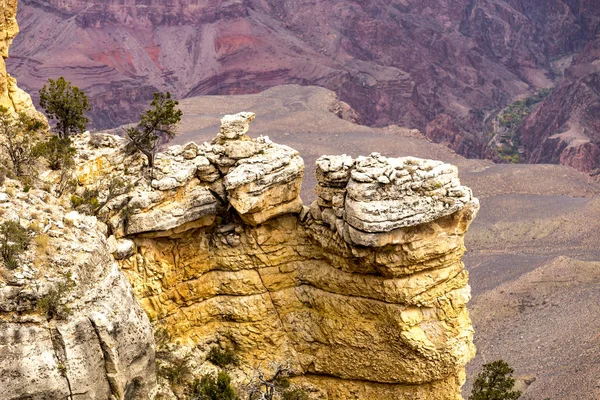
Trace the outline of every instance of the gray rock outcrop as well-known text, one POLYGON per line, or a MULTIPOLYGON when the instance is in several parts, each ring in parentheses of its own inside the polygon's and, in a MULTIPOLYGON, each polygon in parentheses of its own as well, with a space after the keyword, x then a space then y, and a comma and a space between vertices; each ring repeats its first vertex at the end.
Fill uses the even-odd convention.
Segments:
POLYGON ((65 211, 47 192, 34 189, 25 194, 17 181, 7 181, 0 190, 11 200, 0 204, 0 223, 9 220, 19 221, 22 226, 34 232, 32 243, 20 259, 18 269, 4 270, 0 276, 0 388, 0 398, 4 400, 31 399, 147 399, 152 397, 156 387, 153 332, 149 321, 134 297, 129 283, 110 254, 108 243, 96 218, 65 211))
POLYGON ((380 247, 390 244, 399 244, 402 240, 401 228, 423 224, 454 213, 466 207, 476 211, 479 206, 470 189, 460 184, 457 167, 439 161, 418 159, 413 157, 395 158, 388 158, 376 152, 367 157, 359 157, 355 160, 348 156, 323 156, 317 160, 316 176, 318 183, 316 190, 319 199, 310 207, 314 217, 324 221, 350 244, 374 247, 380 247))

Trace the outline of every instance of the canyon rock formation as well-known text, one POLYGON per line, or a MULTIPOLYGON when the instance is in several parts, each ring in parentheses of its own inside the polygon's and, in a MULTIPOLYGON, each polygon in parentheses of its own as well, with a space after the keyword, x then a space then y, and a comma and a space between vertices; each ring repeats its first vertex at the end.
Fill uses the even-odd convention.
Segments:
MULTIPOLYGON (((558 60, 580 53, 596 36, 600 9, 594 0, 548 0, 529 2, 520 0, 432 1, 395 0, 391 1, 323 1, 265 2, 256 0, 224 1, 149 1, 142 5, 132 1, 23 0, 19 16, 24 33, 18 38, 10 68, 30 92, 35 93, 47 78, 64 75, 88 92, 92 98, 93 119, 99 128, 135 121, 155 90, 170 90, 179 98, 208 94, 255 93, 282 83, 318 85, 330 89, 359 113, 362 121, 370 125, 381 126, 393 124, 420 129, 430 140, 448 145, 462 155, 473 157, 494 156, 490 152, 487 122, 514 99, 561 83, 562 72, 554 66, 558 60)), ((569 162, 537 145, 538 139, 526 139, 531 162, 569 162)), ((558 132, 534 129, 532 135, 550 136, 558 132)), ((573 94, 563 99, 567 107, 578 99, 573 94)))
MULTIPOLYGON (((466 307, 471 292, 461 258, 465 250, 462 238, 480 206, 469 189, 459 183, 456 167, 441 162, 410 158, 387 158, 375 153, 367 157, 327 156, 318 159, 318 200, 308 207, 299 199, 305 163, 296 150, 272 142, 266 137, 252 139, 246 134, 253 112, 223 117, 220 132, 211 143, 174 146, 156 157, 156 165, 149 180, 142 156, 129 152, 122 138, 105 134, 84 134, 75 138, 78 190, 97 189, 105 204, 94 218, 85 204, 70 212, 67 199, 57 199, 48 191, 29 187, 8 178, 0 187, 0 222, 15 221, 33 241, 18 258, 18 265, 1 264, 0 273, 0 358, 0 386, 6 399, 78 398, 101 399, 145 399, 157 396, 154 333, 166 331, 170 342, 180 348, 205 349, 215 344, 233 346, 241 361, 239 372, 248 374, 265 363, 287 365, 295 383, 316 398, 343 399, 352 398, 413 397, 433 399, 460 399, 466 364, 474 355, 473 331, 466 307), (113 178, 124 179, 124 185, 113 185, 113 178)), ((31 110, 31 103, 15 101, 15 82, 5 75, 13 89, 0 97, 13 111, 31 110)), ((3 36, 6 49, 16 31, 13 8, 5 7, 3 36)), ((58 171, 46 171, 38 177, 50 187, 61 178, 58 171)), ((240 374, 234 376, 238 384, 248 383, 240 374)))
POLYGON ((80 159, 77 174, 84 187, 99 187, 106 194, 97 178, 111 174, 133 183, 127 192, 108 201, 100 216, 108 224, 112 251, 132 284, 137 298, 158 329, 166 330, 171 341, 183 347, 207 349, 215 345, 233 348, 241 361, 239 369, 250 376, 254 367, 268 368, 273 363, 287 365, 293 373, 292 382, 318 398, 339 399, 357 398, 366 399, 410 397, 434 399, 459 399, 466 363, 474 356, 473 333, 466 306, 470 291, 461 258, 464 251, 463 236, 480 205, 469 189, 459 184, 456 167, 441 162, 410 158, 387 158, 375 153, 367 157, 323 156, 317 161, 318 199, 308 207, 301 204, 300 193, 304 164, 295 149, 273 143, 266 137, 250 138, 246 133, 255 114, 242 113, 222 119, 221 131, 211 143, 173 146, 157 156, 152 180, 138 179, 144 158, 124 152, 122 139, 104 134, 78 136, 76 143, 80 159))

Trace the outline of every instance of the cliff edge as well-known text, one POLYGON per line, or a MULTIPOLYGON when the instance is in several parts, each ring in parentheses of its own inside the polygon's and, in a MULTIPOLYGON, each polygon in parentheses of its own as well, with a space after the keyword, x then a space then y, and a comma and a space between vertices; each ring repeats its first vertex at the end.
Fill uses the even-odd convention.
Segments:
POLYGON ((247 135, 253 112, 224 116, 218 136, 210 143, 173 146, 157 156, 152 179, 142 178, 144 159, 126 152, 124 139, 105 134, 83 135, 76 138, 79 159, 77 174, 83 190, 92 188, 107 196, 106 176, 121 176, 128 184, 128 192, 110 199, 98 217, 107 222, 113 253, 133 286, 136 297, 157 328, 168 333, 169 341, 194 354, 194 366, 202 371, 208 349, 215 345, 234 349, 240 361, 236 378, 242 384, 257 366, 268 369, 270 365, 287 365, 293 373, 292 381, 317 398, 336 399, 416 398, 431 399, 460 399, 460 389, 465 379, 464 366, 474 356, 473 333, 466 306, 471 294, 462 262, 464 234, 480 206, 469 189, 459 183, 456 167, 436 161, 413 158, 388 158, 376 153, 367 157, 323 156, 317 162, 318 200, 306 207, 299 198, 305 164, 296 150, 272 142, 266 137, 251 138, 247 135))

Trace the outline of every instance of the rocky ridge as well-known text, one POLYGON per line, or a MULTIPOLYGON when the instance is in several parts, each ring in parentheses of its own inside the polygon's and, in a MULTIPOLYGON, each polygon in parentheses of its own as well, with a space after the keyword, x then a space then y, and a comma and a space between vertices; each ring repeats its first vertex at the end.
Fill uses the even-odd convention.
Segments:
POLYGON ((121 139, 108 135, 82 135, 75 140, 81 157, 77 173, 82 184, 92 185, 109 172, 133 183, 127 192, 108 201, 101 217, 108 221, 113 252, 133 286, 135 295, 158 329, 167 329, 171 341, 193 352, 203 348, 197 363, 205 366, 206 351, 213 345, 233 348, 241 361, 236 381, 242 385, 258 365, 286 364, 293 372, 293 383, 308 391, 313 398, 345 399, 355 397, 366 399, 412 396, 435 399, 459 399, 465 364, 473 355, 472 330, 465 305, 470 296, 467 275, 460 259, 464 251, 463 236, 478 209, 478 201, 458 181, 456 168, 439 162, 411 158, 389 159, 376 154, 354 160, 347 156, 325 156, 318 160, 319 199, 309 206, 303 206, 299 197, 304 165, 296 150, 272 143, 267 137, 251 138, 245 133, 255 114, 243 113, 223 118, 220 132, 211 143, 173 146, 157 157, 153 179, 134 179, 142 165, 140 157, 123 152, 121 139))

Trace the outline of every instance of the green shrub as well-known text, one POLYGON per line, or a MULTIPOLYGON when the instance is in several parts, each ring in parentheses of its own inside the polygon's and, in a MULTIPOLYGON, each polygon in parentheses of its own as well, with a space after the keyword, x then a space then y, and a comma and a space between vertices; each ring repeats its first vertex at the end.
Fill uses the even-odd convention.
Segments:
POLYGON ((309 398, 308 394, 303 390, 299 389, 291 389, 283 392, 282 397, 283 400, 308 400, 309 398))
POLYGON ((90 215, 95 215, 97 211, 100 207, 100 203, 98 199, 99 193, 99 189, 93 189, 85 188, 81 196, 75 195, 71 195, 71 204, 74 209, 77 209, 81 207, 80 211, 85 214, 90 215))
POLYGON ((77 133, 83 133, 86 129, 86 125, 89 119, 83 114, 90 109, 89 102, 87 97, 84 92, 62 77, 55 80, 49 79, 47 84, 39 91, 40 97, 40 105, 44 110, 50 120, 56 120, 55 130, 61 139, 66 139, 70 135, 77 133))
POLYGON ((237 365, 238 361, 237 357, 232 349, 230 348, 221 349, 219 346, 213 346, 210 350, 207 356, 207 360, 213 364, 221 368, 231 365, 237 365))
POLYGON ((65 303, 65 298, 68 294, 76 285, 72 278, 70 273, 66 273, 61 281, 37 302, 37 309, 45 315, 47 320, 49 321, 54 318, 57 319, 65 319, 71 312, 70 308, 65 303))
POLYGON ((40 133, 44 126, 43 122, 24 113, 20 113, 15 115, 6 107, 0 105, 0 138, 1 136, 0 145, 11 164, 13 173, 17 176, 23 176, 32 171, 32 167, 39 156, 36 150, 37 144, 40 139, 40 133))
POLYGON ((21 226, 17 221, 6 221, 0 225, 0 253, 5 264, 8 269, 16 269, 18 266, 18 257, 27 249, 30 242, 30 238, 26 229, 21 226))
POLYGON ((36 147, 36 154, 46 159, 50 168, 53 170, 60 170, 69 168, 73 166, 74 162, 73 158, 76 151, 74 147, 72 147, 72 142, 70 138, 60 138, 57 136, 52 136, 51 138, 44 142, 39 143, 36 147))
POLYGON ((190 375, 191 372, 187 360, 188 359, 177 358, 164 362, 165 360, 158 366, 158 374, 169 381, 173 385, 180 385, 185 382, 186 378, 190 375))
POLYGON ((76 195, 72 195, 70 199, 71 201, 71 207, 75 209, 83 204, 84 204, 84 199, 76 195))
POLYGON ((130 147, 143 154, 147 159, 149 168, 153 170, 154 164, 154 157, 160 145, 173 138, 176 134, 175 128, 181 119, 183 112, 176 108, 179 103, 171 98, 171 93, 167 92, 165 93, 155 93, 154 98, 149 109, 142 114, 141 120, 136 126, 125 129, 126 136, 129 140, 130 147))
POLYGON ((521 394, 519 391, 512 391, 515 381, 512 376, 513 370, 504 360, 499 360, 494 362, 483 365, 483 369, 479 374, 474 382, 470 400, 515 400, 519 398, 521 394))
POLYGON ((201 380, 195 379, 188 387, 188 400, 239 400, 231 384, 231 379, 229 375, 224 372, 219 372, 216 379, 210 375, 204 375, 201 380))

